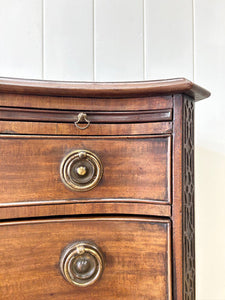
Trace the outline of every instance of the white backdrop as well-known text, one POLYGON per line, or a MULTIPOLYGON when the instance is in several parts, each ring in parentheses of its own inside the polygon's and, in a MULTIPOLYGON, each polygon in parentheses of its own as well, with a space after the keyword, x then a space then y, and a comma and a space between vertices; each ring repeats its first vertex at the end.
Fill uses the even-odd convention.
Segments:
POLYGON ((155 79, 175 77, 185 77, 212 91, 212 97, 196 104, 196 240, 197 266, 197 300, 225 300, 225 229, 224 225, 225 211, 225 91, 225 0, 220 0, 0 0, 0 76, 46 79, 89 81, 121 81, 155 79))

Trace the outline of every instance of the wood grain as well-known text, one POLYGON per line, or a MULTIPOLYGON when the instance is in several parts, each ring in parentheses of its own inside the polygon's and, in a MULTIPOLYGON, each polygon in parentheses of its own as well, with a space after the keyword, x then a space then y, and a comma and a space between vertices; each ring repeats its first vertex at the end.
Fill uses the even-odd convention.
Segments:
POLYGON ((171 217, 171 206, 168 204, 152 204, 146 203, 139 201, 139 203, 135 203, 135 200, 131 200, 127 200, 117 199, 117 201, 104 200, 96 201, 83 201, 85 200, 75 202, 66 200, 62 201, 58 201, 54 200, 50 201, 44 201, 36 203, 35 204, 31 202, 25 203, 16 203, 3 205, 0 209, 0 219, 9 219, 26 218, 51 216, 90 215, 94 215, 98 214, 105 215, 117 214, 130 215, 141 215, 158 216, 171 217))
POLYGON ((32 300, 41 299, 86 299, 97 300, 101 299, 194 300, 195 294, 194 249, 193 120, 193 100, 184 94, 192 95, 196 101, 210 94, 206 91, 184 79, 136 83, 75 83, 51 82, 2 79, 0 83, 0 166, 0 252, 1 258, 0 279, 0 290, 5 300, 24 299, 32 300), (63 279, 59 271, 59 257, 63 248, 78 239, 94 241, 104 251, 106 262, 106 269, 100 281, 90 288, 82 289, 72 286, 63 279), (60 165, 64 157, 72 151, 80 149, 91 150, 101 159, 104 169, 103 178, 95 188, 87 192, 74 192, 65 187, 60 178, 60 165), (79 130, 74 126, 75 114, 84 110, 91 119, 91 126, 85 130, 79 130))
POLYGON ((195 300, 195 234, 194 211, 194 102, 181 95, 174 96, 174 127, 173 150, 173 168, 172 172, 173 184, 173 194, 172 217, 174 226, 173 229, 173 251, 174 259, 173 263, 174 277, 173 286, 174 284, 174 299, 177 300, 181 299, 188 300, 190 299, 195 300))
POLYGON ((130 199, 141 199, 156 202, 170 202, 171 166, 171 156, 170 149, 171 147, 170 136, 108 137, 58 137, 10 136, 5 135, 0 139, 1 155, 0 159, 1 167, 0 178, 1 184, 0 188, 1 198, 1 203, 8 203, 25 201, 32 201, 65 199, 69 200, 90 199, 119 198, 130 199), (78 192, 67 189, 60 179, 60 174, 59 170, 62 159, 70 152, 79 149, 84 149, 89 150, 98 155, 102 162, 104 170, 103 178, 100 182, 93 190, 85 192, 78 192))
POLYGON ((174 295, 173 293, 174 300, 178 300, 183 299, 183 272, 182 257, 183 259, 182 250, 183 245, 182 236, 182 192, 182 166, 183 162, 182 161, 183 157, 182 154, 183 132, 183 106, 182 95, 176 95, 174 98, 174 122, 173 145, 173 167, 172 171, 173 193, 172 218, 173 222, 173 258, 174 256, 173 265, 173 270, 174 274, 173 281, 173 287, 174 295))
POLYGON ((51 299, 58 299, 71 300, 75 298, 81 300, 89 299, 94 300, 105 299, 109 300, 122 299, 132 299, 171 300, 170 253, 170 221, 145 218, 116 218, 112 218, 61 219, 38 221, 0 223, 0 251, 1 255, 0 282, 1 292, 5 300, 21 299, 21 292, 24 300, 51 299), (64 280, 59 269, 59 261, 62 250, 69 244, 78 240, 93 241, 101 248, 105 259, 105 267, 102 278, 92 286, 84 288, 75 287, 64 280))
POLYGON ((163 122, 141 123, 114 124, 91 124, 87 129, 83 130, 78 129, 73 123, 65 123, 43 122, 33 122, 11 121, 0 121, 0 134, 17 134, 24 135, 22 134, 35 135, 57 135, 90 136, 103 136, 114 135, 118 136, 137 135, 143 135, 172 133, 172 122, 163 122))
POLYGON ((206 90, 184 78, 179 78, 163 80, 124 82, 101 82, 76 82, 33 80, 9 78, 0 78, 0 92, 5 93, 25 94, 34 95, 42 95, 47 96, 51 95, 56 96, 81 97, 100 98, 143 97, 164 94, 181 94, 183 93, 189 95, 197 101, 209 97, 210 93, 206 90))
MULTIPOLYGON (((136 111, 120 112, 110 112, 86 111, 82 111, 87 114, 87 118, 91 123, 139 123, 143 122, 166 121, 172 121, 172 110, 167 109, 167 110, 136 111)), ((51 122, 72 123, 78 120, 78 115, 81 111, 72 111, 44 110, 20 108, 12 108, 0 107, 0 120, 33 121, 47 122, 51 122)))
POLYGON ((129 111, 142 110, 165 109, 171 109, 173 105, 171 96, 143 97, 129 98, 123 98, 121 97, 116 99, 104 98, 89 98, 54 96, 44 96, 21 94, 13 94, 12 92, 6 93, 0 92, 0 106, 13 107, 38 108, 45 109, 76 110, 103 111, 122 111, 120 112, 129 111))

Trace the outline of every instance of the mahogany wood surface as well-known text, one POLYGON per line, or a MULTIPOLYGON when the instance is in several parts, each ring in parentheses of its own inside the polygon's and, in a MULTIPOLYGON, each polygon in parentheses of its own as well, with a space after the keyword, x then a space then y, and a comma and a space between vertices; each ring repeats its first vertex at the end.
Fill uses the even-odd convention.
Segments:
MULTIPOLYGON (((87 118, 91 123, 111 123, 109 124, 118 123, 138 123, 158 121, 168 121, 172 120, 172 109, 165 109, 163 110, 138 111, 120 112, 105 112, 87 111, 83 111, 87 114, 87 118)), ((78 120, 78 115, 80 111, 65 111, 49 110, 45 110, 17 108, 0 107, 0 120, 37 121, 46 122, 52 122, 69 123, 74 122, 78 120)))
POLYGON ((107 83, 61 82, 0 78, 0 85, 0 253, 1 257, 0 278, 0 299, 9 300, 69 299, 112 300, 118 299, 153 300, 195 300, 194 168, 194 102, 209 96, 209 92, 184 78, 177 79, 127 83, 107 83), (70 243, 81 239, 95 242, 103 251, 106 263, 102 278, 92 286, 85 288, 78 288, 66 282, 60 272, 59 261, 61 251, 70 243), (103 177, 94 189, 83 192, 72 191, 65 186, 60 177, 60 166, 64 157, 73 150, 91 150, 101 159, 104 169, 103 177), (74 123, 81 112, 85 112, 91 123, 87 129, 83 130, 77 128, 74 123))
POLYGON ((171 145, 170 136, 163 135, 124 137, 60 137, 14 136, 2 135, 0 142, 1 153, 0 162, 1 166, 0 177, 1 184, 0 189, 0 203, 9 203, 26 201, 44 201, 62 199, 72 200, 81 199, 118 199, 116 198, 131 199, 144 200, 148 202, 170 202, 171 168, 171 145), (84 192, 70 191, 62 182, 60 178, 60 168, 61 162, 66 155, 72 151, 85 149, 91 151, 97 155, 102 162, 104 170, 103 176, 99 184, 92 190, 84 192))
POLYGON ((206 90, 184 78, 180 78, 161 80, 157 80, 137 82, 112 82, 114 83, 106 82, 68 82, 35 80, 6 78, 0 78, 0 92, 8 92, 22 94, 47 95, 83 97, 97 98, 100 97, 106 98, 129 97, 152 96, 158 94, 181 94, 183 93, 189 95, 196 100, 200 100, 210 96, 210 93, 206 90))
POLYGON ((4 295, 4 300, 18 299, 31 300, 44 300, 53 299, 68 300, 77 299, 84 300, 89 299, 94 300, 105 299, 109 300, 122 299, 132 299, 171 300, 171 257, 170 234, 170 221, 146 218, 130 218, 126 217, 108 218, 101 218, 76 218, 68 219, 64 218, 34 221, 0 223, 0 252, 1 256, 0 283, 1 295, 4 295), (64 279, 60 273, 59 262, 62 250, 70 243, 81 240, 94 242, 102 250, 105 262, 105 266, 102 277, 92 286, 82 288, 73 286, 64 279))
POLYGON ((171 109, 173 105, 172 97, 168 95, 169 96, 162 96, 148 97, 140 98, 142 97, 130 98, 107 99, 105 98, 84 98, 56 96, 55 97, 51 96, 27 95, 16 94, 6 93, 0 93, 0 106, 11 107, 19 107, 48 109, 52 109, 86 111, 119 111, 123 112, 139 110, 167 109, 171 109))
POLYGON ((126 200, 126 202, 122 199, 118 199, 113 201, 101 199, 99 202, 95 201, 94 202, 89 200, 88 202, 82 200, 74 202, 75 201, 55 201, 57 200, 37 202, 34 204, 33 202, 6 204, 1 206, 0 213, 0 220, 9 219, 26 218, 52 216, 66 216, 77 215, 75 216, 84 215, 109 215, 113 214, 130 215, 140 215, 171 217, 171 206, 168 204, 150 204, 141 202, 137 203, 133 202, 136 200, 126 200))
POLYGON ((141 123, 114 124, 91 124, 87 129, 83 130, 78 129, 73 123, 63 123, 41 122, 32 122, 10 121, 0 121, 0 134, 18 134, 25 135, 23 134, 32 135, 48 135, 71 136, 104 136, 113 135, 117 136, 140 135, 159 134, 167 134, 172 133, 172 129, 173 125, 172 122, 163 122, 141 123))
POLYGON ((196 295, 195 290, 195 225, 194 202, 194 101, 190 97, 179 95, 174 96, 174 123, 173 146, 173 169, 172 173, 173 183, 173 201, 172 210, 173 232, 173 251, 174 259, 173 263, 174 277, 174 300, 185 299, 195 299, 196 295))
POLYGON ((182 156, 183 126, 183 108, 182 95, 176 95, 174 98, 174 122, 173 145, 173 167, 172 171, 173 189, 173 204, 172 209, 173 231, 173 236, 172 234, 173 242, 173 254, 174 258, 173 263, 173 270, 174 278, 173 276, 174 294, 174 300, 186 299, 184 298, 183 289, 183 277, 182 254, 182 191, 183 187, 182 176, 182 156))

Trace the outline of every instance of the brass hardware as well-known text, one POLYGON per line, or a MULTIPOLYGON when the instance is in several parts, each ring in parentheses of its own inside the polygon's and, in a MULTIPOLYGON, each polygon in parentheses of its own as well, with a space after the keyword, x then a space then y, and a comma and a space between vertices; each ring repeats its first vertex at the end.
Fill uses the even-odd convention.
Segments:
POLYGON ((90 123, 90 122, 87 118, 87 114, 82 112, 83 113, 79 113, 78 116, 77 121, 74 123, 76 127, 82 130, 83 130, 89 127, 90 123), (87 122, 87 124, 83 127, 82 127, 78 124, 81 122, 87 122))
POLYGON ((83 176, 85 175, 87 171, 86 172, 86 167, 82 166, 81 166, 76 169, 76 170, 78 174, 78 175, 83 176))
POLYGON ((87 150, 75 150, 67 155, 63 160, 60 167, 60 176, 63 183, 69 188, 76 191, 87 191, 93 188, 98 184, 102 177, 103 171, 103 167, 101 162, 97 155, 87 150))
POLYGON ((81 241, 80 242, 76 242, 66 247, 62 253, 60 259, 60 269, 62 274, 66 280, 72 284, 77 286, 84 287, 92 284, 98 280, 102 274, 104 266, 103 256, 99 248, 94 244, 89 242, 81 241))

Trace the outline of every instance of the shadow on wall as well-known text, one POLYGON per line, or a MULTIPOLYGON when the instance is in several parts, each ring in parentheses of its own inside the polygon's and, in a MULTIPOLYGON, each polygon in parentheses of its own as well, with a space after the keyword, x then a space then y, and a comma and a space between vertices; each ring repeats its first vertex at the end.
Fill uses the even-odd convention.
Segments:
POLYGON ((196 146, 195 157, 195 199, 196 213, 195 217, 196 227, 196 273, 197 279, 196 283, 197 289, 197 300, 225 300, 225 286, 224 282, 225 260, 225 175, 225 154, 217 153, 205 148, 196 146))

